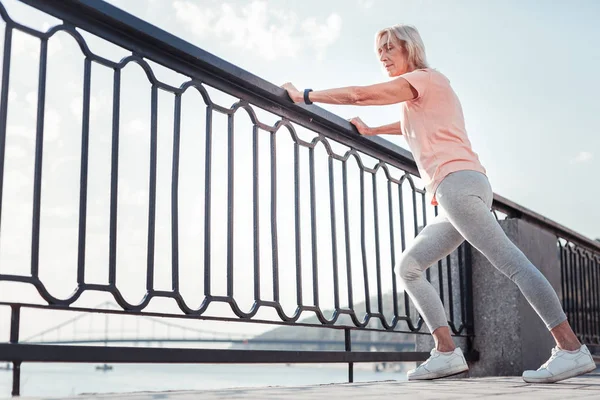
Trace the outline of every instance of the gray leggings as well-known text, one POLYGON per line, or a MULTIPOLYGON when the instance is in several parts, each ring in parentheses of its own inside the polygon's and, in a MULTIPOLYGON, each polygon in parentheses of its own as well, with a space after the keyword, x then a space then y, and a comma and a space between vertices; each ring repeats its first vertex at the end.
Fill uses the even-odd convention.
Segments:
POLYGON ((550 330, 567 319, 556 293, 547 280, 522 252, 506 235, 490 211, 494 194, 486 175, 476 171, 462 170, 447 175, 437 188, 436 198, 443 211, 423 228, 408 248, 404 251, 396 268, 396 272, 402 280, 409 295, 432 333, 439 327, 448 326, 443 304, 434 288, 424 277, 423 271, 454 251, 465 239, 488 259, 494 266, 515 283, 550 330))

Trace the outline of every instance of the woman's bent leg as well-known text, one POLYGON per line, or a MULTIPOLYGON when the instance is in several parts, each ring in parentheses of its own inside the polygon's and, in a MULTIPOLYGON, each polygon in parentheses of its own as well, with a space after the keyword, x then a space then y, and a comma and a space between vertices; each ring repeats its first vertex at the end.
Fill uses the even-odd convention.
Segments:
POLYGON ((456 348, 449 333, 446 315, 441 299, 433 287, 424 277, 423 271, 450 253, 462 243, 464 239, 444 216, 439 215, 422 230, 408 248, 403 252, 396 271, 403 282, 407 292, 432 333, 436 342, 436 348, 432 350, 430 358, 418 367, 407 372, 408 380, 434 379, 449 376, 468 371, 468 366, 460 348, 456 348))
POLYGON ((448 255, 465 240, 452 225, 445 216, 440 214, 427 225, 423 229, 409 246, 402 254, 395 271, 404 284, 405 289, 413 301, 417 309, 432 333, 439 328, 448 326, 447 319, 443 305, 439 296, 432 285, 425 278, 423 272, 429 267, 448 255))

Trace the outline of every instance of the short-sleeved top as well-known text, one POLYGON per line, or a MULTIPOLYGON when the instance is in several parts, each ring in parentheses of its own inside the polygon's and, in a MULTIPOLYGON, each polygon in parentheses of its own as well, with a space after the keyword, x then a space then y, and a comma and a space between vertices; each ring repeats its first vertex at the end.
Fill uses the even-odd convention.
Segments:
POLYGON ((401 103, 401 128, 415 160, 426 189, 427 196, 432 205, 438 205, 435 195, 436 188, 448 174, 461 170, 474 170, 486 174, 486 170, 481 164, 478 156, 472 149, 466 132, 462 107, 458 98, 451 86, 449 80, 441 73, 433 69, 428 68, 415 70, 400 76, 408 81, 419 92, 415 99, 401 103))

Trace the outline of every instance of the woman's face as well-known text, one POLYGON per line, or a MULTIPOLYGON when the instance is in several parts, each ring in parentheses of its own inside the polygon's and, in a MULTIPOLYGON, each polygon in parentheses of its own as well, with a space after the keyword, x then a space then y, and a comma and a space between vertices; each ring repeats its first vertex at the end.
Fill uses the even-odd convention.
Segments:
POLYGON ((395 77, 409 72, 409 65, 408 65, 406 52, 402 46, 393 41, 388 42, 388 33, 382 35, 382 36, 379 40, 377 49, 380 62, 382 63, 387 72, 389 77, 395 77))

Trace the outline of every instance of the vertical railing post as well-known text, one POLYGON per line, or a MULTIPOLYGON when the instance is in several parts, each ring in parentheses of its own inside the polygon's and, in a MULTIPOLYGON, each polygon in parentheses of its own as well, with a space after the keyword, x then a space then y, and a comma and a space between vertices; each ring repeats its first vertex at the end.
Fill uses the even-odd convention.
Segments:
MULTIPOLYGON (((20 312, 21 306, 13 304, 11 307, 11 319, 10 342, 12 344, 17 344, 19 339, 20 312)), ((13 361, 13 381, 12 396, 20 396, 20 371, 21 361, 13 361)))
POLYGON ((469 243, 464 244, 465 255, 464 259, 465 263, 465 275, 466 297, 465 301, 466 305, 466 317, 467 351, 470 352, 474 349, 473 343, 474 337, 474 317, 473 298, 472 275, 472 249, 469 243))
MULTIPOLYGON (((351 352, 351 331, 349 328, 345 328, 345 351, 347 352, 351 352)), ((353 383, 353 362, 349 362, 348 379, 349 383, 353 383)))

